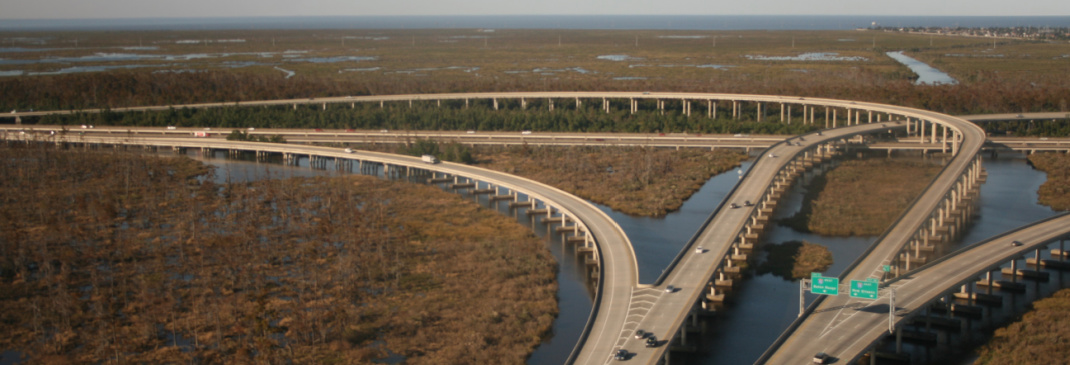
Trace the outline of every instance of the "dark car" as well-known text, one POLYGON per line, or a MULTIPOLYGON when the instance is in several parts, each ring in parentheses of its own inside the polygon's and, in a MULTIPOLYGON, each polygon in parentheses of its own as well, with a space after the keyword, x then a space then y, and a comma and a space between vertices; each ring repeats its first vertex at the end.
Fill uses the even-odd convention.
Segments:
POLYGON ((634 335, 635 339, 642 339, 646 337, 648 333, 645 331, 641 329, 637 329, 639 330, 636 330, 634 335))
POLYGON ((623 349, 618 349, 614 354, 614 358, 617 360, 627 360, 628 356, 628 352, 627 351, 623 349))
POLYGON ((1014 247, 1019 247, 1023 245, 1024 244, 1019 241, 1015 240, 1016 241, 1012 241, 1011 245, 1014 247))
POLYGON ((832 360, 831 356, 823 352, 820 352, 816 354, 815 355, 812 362, 816 364, 827 364, 832 360))
POLYGON ((658 341, 656 337, 652 335, 646 338, 646 347, 657 347, 658 343, 658 341))

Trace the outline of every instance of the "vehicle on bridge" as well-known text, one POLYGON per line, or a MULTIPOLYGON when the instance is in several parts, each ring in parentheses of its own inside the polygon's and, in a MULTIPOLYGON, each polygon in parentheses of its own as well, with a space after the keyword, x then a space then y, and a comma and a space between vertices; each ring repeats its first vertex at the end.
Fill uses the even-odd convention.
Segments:
POLYGON ((435 156, 431 155, 422 155, 421 158, 423 162, 430 164, 435 164, 439 163, 439 161, 435 156))

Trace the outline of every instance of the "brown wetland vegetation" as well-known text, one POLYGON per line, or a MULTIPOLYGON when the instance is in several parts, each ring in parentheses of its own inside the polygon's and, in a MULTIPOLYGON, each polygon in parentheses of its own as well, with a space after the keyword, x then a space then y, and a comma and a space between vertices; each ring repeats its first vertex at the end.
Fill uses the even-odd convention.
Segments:
POLYGON ((872 236, 882 234, 922 191, 939 172, 941 167, 930 163, 876 158, 859 160, 846 160, 825 174, 815 177, 802 208, 797 214, 782 222, 800 231, 835 236, 872 236))
POLYGON ((278 179, 239 184, 214 184, 204 166, 187 158, 168 158, 101 151, 72 151, 15 145, 0 147, 0 285, 0 349, 15 350, 34 363, 366 363, 374 359, 403 356, 408 363, 522 363, 549 330, 556 313, 556 264, 540 239, 511 220, 433 187, 358 176, 278 179))
POLYGON ((1070 210, 1070 155, 1063 153, 1037 153, 1029 155, 1028 160, 1036 169, 1043 171, 1047 174, 1047 179, 1040 187, 1038 191, 1038 197, 1039 203, 1050 207, 1055 210, 1062 211, 1070 210))
POLYGON ((31 51, 4 53, 4 58, 15 62, 0 67, 8 76, 0 77, 0 110, 50 110, 357 95, 493 91, 598 90, 751 93, 823 97, 881 102, 956 114, 1069 110, 1070 76, 1065 69, 1070 43, 1000 39, 998 45, 986 39, 872 31, 748 31, 496 30, 492 33, 472 29, 392 30, 353 30, 260 30, 81 32, 6 32, 0 35, 6 45, 31 51), (915 85, 916 74, 885 55, 885 51, 902 51, 950 74, 960 82, 953 85, 915 85), (70 66, 111 68, 104 72, 61 73, 70 66), (807 53, 828 53, 833 59, 778 59, 807 53), (133 54, 133 59, 99 59, 101 54, 133 54))

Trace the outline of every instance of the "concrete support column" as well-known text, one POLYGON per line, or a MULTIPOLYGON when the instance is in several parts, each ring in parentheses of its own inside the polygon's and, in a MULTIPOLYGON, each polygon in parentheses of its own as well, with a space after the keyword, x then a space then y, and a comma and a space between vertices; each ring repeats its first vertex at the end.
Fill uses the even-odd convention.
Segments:
POLYGON ((499 110, 499 104, 497 98, 493 98, 492 100, 493 102, 493 106, 494 110, 499 110))
POLYGON ((868 123, 873 123, 873 112, 871 111, 867 111, 868 113, 868 123))
POLYGON ((548 99, 549 105, 549 111, 553 111, 554 109, 554 103, 553 99, 548 99))
POLYGON ((603 99, 603 108, 604 110, 608 115, 609 111, 609 103, 608 99, 604 98, 603 99))
POLYGON ((707 100, 708 118, 715 119, 716 119, 716 103, 712 102, 712 100, 707 100))
MULTIPOLYGON (((837 126, 837 117, 838 110, 834 109, 833 108, 832 121, 832 128, 836 128, 837 126)), ((828 128, 828 124, 826 121, 826 128, 828 128)))
POLYGON ((946 154, 948 147, 948 128, 946 125, 942 126, 943 131, 942 140, 942 152, 946 154))
MULTIPOLYGON (((525 98, 521 98, 521 105, 522 109, 526 109, 527 105, 526 99, 525 98)), ((607 110, 608 112, 608 109, 607 110)))
POLYGON ((926 134, 925 129, 926 131, 925 121, 923 120, 918 120, 918 126, 917 130, 919 131, 919 142, 921 143, 925 143, 926 141, 926 134))
POLYGON ((780 122, 784 122, 786 117, 786 113, 785 104, 783 103, 779 103, 780 111, 780 122))
POLYGON ((465 106, 466 110, 468 108, 470 103, 469 104, 469 99, 466 98, 465 101, 465 106))
POLYGON ((734 100, 732 102, 733 107, 732 112, 732 117, 734 120, 738 120, 739 114, 739 102, 734 100))
POLYGON ((582 107, 582 103, 581 99, 577 97, 576 99, 575 97, 576 105, 576 109, 578 110, 582 107))
POLYGON ((757 104, 757 122, 762 122, 764 113, 763 112, 763 105, 760 101, 757 104))
MULTIPOLYGON (((787 117, 786 121, 789 125, 790 124, 792 120, 791 109, 791 104, 787 105, 787 113, 786 111, 787 117)), ((804 116, 804 120, 805 122, 805 118, 804 116)))

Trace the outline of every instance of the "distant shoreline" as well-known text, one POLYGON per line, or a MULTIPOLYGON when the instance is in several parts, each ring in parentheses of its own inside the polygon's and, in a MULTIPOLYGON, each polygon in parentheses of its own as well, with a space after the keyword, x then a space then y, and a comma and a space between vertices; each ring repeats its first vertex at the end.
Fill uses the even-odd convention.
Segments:
POLYGON ((311 29, 469 29, 480 28, 503 29, 573 29, 702 31, 719 30, 847 30, 877 26, 900 27, 1070 27, 1070 16, 890 16, 868 15, 480 15, 476 16, 341 16, 174 18, 82 19, 0 19, 0 32, 25 31, 179 30, 284 29, 288 30, 311 29))

